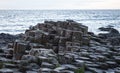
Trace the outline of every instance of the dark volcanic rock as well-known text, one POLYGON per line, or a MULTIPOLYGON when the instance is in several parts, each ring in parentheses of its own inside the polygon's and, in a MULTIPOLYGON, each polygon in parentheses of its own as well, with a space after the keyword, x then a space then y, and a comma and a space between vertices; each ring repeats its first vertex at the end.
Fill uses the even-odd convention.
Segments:
POLYGON ((4 68, 5 69, 0 69, 0 73, 13 73, 14 71, 13 70, 4 68))
POLYGON ((111 27, 107 28, 100 28, 100 30, 107 31, 109 32, 107 33, 96 35, 94 33, 90 32, 88 32, 88 27, 85 26, 72 20, 68 20, 66 21, 56 21, 58 22, 50 21, 46 21, 43 23, 39 23, 35 26, 31 26, 28 30, 25 31, 25 34, 19 35, 19 39, 15 41, 15 37, 7 34, 1 34, 2 37, 0 37, 1 42, 6 44, 6 40, 3 39, 7 39, 12 40, 15 42, 13 43, 9 43, 7 47, 0 49, 0 72, 9 73, 36 73, 85 73, 107 73, 112 72, 119 73, 120 71, 120 36, 119 32, 115 29, 111 27), (8 72, 7 72, 3 70, 8 70, 8 72))
MULTIPOLYGON (((71 51, 75 50, 72 48, 79 48, 81 44, 82 45, 89 45, 89 43, 90 39, 88 33, 87 35, 88 29, 89 28, 85 26, 80 23, 74 22, 76 21, 68 20, 66 21, 56 21, 58 22, 50 21, 45 21, 45 23, 39 23, 35 26, 29 28, 31 29, 26 30, 25 34, 23 35, 25 36, 23 40, 24 42, 28 42, 29 41, 29 47, 35 48, 31 43, 35 43, 40 45, 40 44, 43 46, 37 47, 36 48, 48 48, 53 49, 55 53, 59 53, 61 51, 71 51)), ((22 55, 19 55, 21 54, 25 54, 23 53, 22 53, 22 49, 24 51, 28 48, 26 48, 28 45, 24 44, 21 42, 15 42, 14 49, 14 56, 19 59, 20 59, 22 55), (18 55, 20 56, 16 56, 18 53, 20 54, 18 55), (20 49, 21 49, 21 50, 17 50, 20 49)))
MULTIPOLYGON (((116 30, 114 28, 110 27, 99 27, 101 28, 97 28, 101 31, 106 31, 110 32, 112 30, 116 30)), ((118 32, 117 29, 116 31, 118 32)))
POLYGON ((6 46, 8 43, 12 43, 17 39, 20 37, 16 35, 4 34, 6 33, 1 33, 0 36, 0 47, 6 46))
POLYGON ((119 34, 119 31, 111 27, 100 27, 99 30, 103 31, 107 31, 111 33, 112 34, 119 34))
POLYGON ((109 28, 100 27, 102 28, 98 28, 102 31, 108 31, 108 33, 101 33, 99 34, 99 38, 106 40, 109 44, 114 46, 115 45, 120 45, 120 36, 119 31, 115 29, 110 27, 111 28, 107 27, 109 28))
POLYGON ((110 28, 109 28, 102 27, 98 29, 102 31, 107 31, 109 33, 102 34, 98 34, 102 37, 107 37, 105 38, 110 37, 112 37, 120 35, 118 30, 115 29, 110 27, 110 28))
POLYGON ((115 29, 111 29, 110 32, 112 34, 119 34, 119 31, 115 29))
POLYGON ((120 45, 120 36, 116 36, 118 37, 112 37, 107 40, 109 41, 111 45, 120 45))

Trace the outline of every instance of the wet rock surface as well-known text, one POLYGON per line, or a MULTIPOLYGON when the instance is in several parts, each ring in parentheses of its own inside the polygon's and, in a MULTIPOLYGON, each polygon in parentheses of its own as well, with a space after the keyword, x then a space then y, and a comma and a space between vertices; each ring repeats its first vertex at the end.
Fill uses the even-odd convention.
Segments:
POLYGON ((98 28, 102 31, 107 31, 109 33, 101 33, 100 32, 99 37, 107 41, 107 43, 108 41, 110 45, 115 46, 119 46, 120 44, 120 36, 119 31, 115 29, 110 27, 106 28, 104 27, 100 27, 102 28, 98 28))
POLYGON ((104 35, 96 35, 92 32, 88 32, 88 27, 85 26, 80 23, 75 22, 71 20, 66 20, 68 21, 56 21, 58 22, 50 21, 46 21, 43 23, 39 23, 35 26, 32 26, 27 30, 25 32, 20 38, 16 40, 15 39, 13 43, 8 43, 8 45, 3 48, 0 49, 0 73, 120 73, 120 44, 119 39, 120 35, 116 30, 112 29, 105 29, 101 28, 101 30, 110 31, 110 32, 104 35), (109 35, 113 33, 117 35, 111 36, 109 35))
POLYGON ((0 33, 0 46, 1 48, 5 46, 9 43, 13 43, 15 40, 19 38, 19 35, 12 35, 8 34, 0 33))

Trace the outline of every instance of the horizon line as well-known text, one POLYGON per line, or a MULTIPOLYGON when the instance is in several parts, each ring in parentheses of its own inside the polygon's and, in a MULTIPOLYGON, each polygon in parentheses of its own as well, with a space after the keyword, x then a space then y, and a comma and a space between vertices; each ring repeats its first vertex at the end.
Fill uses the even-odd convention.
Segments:
POLYGON ((120 9, 0 9, 1 10, 120 10, 120 9))

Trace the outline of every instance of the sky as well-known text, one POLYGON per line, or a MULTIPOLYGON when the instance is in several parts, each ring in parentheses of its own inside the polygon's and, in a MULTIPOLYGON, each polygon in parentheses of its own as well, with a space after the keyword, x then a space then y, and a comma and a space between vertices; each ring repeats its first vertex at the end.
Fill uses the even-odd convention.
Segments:
POLYGON ((120 0, 0 0, 0 9, 120 9, 120 0))

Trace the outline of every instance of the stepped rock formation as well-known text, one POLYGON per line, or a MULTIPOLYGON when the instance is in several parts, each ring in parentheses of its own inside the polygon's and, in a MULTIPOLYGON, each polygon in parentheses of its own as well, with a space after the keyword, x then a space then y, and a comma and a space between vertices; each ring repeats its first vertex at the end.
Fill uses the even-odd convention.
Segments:
POLYGON ((7 47, 0 49, 0 73, 120 73, 120 43, 118 38, 120 34, 115 31, 110 32, 109 35, 107 34, 94 35, 94 33, 90 32, 88 32, 88 27, 85 26, 80 23, 71 20, 68 20, 64 21, 46 21, 43 23, 39 23, 36 25, 31 27, 25 31, 25 33, 20 35, 21 38, 17 39, 14 43, 9 43, 7 47), (117 34, 116 35, 112 35, 111 37, 111 33, 117 34), (115 38, 116 39, 111 39, 111 38, 115 38), (108 35, 107 37, 106 39, 106 35, 108 35))
MULTIPOLYGON (((89 37, 87 33, 88 31, 88 27, 85 26, 80 23, 79 23, 72 21, 68 20, 66 21, 56 21, 58 22, 50 21, 46 21, 43 23, 39 23, 35 26, 30 27, 30 29, 26 30, 25 33, 23 40, 25 42, 29 42, 29 46, 32 48, 32 49, 37 48, 42 48, 53 49, 55 53, 69 51, 73 51, 79 49, 81 45, 89 45, 89 37)), ((20 59, 20 58, 25 51, 27 46, 28 46, 27 44, 21 42, 17 42, 17 40, 14 44, 14 55, 17 56, 16 59, 18 58, 20 59), (17 54, 21 56, 19 57, 17 55, 17 54), (22 48, 21 50, 19 49, 22 48)))

